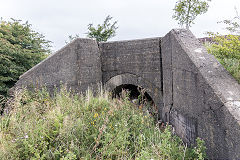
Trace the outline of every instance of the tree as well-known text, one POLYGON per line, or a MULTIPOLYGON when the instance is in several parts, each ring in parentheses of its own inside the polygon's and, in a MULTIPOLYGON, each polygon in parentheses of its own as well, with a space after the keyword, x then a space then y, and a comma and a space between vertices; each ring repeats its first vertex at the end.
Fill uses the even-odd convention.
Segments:
MULTIPOLYGON (((96 39, 96 41, 100 42, 104 41, 104 42, 113 37, 116 35, 116 31, 118 27, 115 25, 117 25, 117 21, 112 22, 114 23, 109 22, 111 21, 113 17, 112 18, 109 14, 105 19, 102 25, 98 24, 96 28, 92 26, 94 25, 93 24, 89 24, 88 27, 87 37, 96 39)), ((79 34, 77 34, 74 36, 70 35, 68 36, 69 40, 64 42, 67 44, 74 40, 75 39, 80 37, 79 34)))
MULTIPOLYGON (((0 20, 0 96, 3 100, 7 96, 9 88, 13 87, 16 81, 18 80, 19 76, 47 57, 48 53, 50 53, 50 41, 45 40, 43 35, 36 32, 31 29, 31 25, 27 22, 23 23, 19 20, 10 19, 12 21, 6 21, 0 20)), ((1 104, 1 99, 0 102, 1 104)), ((1 106, 0 109, 1 111, 1 106)))
POLYGON ((112 22, 114 23, 109 22, 113 19, 112 18, 109 14, 105 19, 103 24, 102 25, 98 24, 96 28, 92 26, 94 25, 93 24, 89 24, 88 26, 88 30, 89 30, 87 34, 87 37, 91 38, 95 38, 98 42, 105 41, 106 41, 111 38, 115 36, 116 35, 116 31, 118 27, 116 26, 117 22, 117 21, 112 22))
POLYGON ((185 25, 186 29, 190 29, 188 28, 191 27, 191 24, 194 24, 194 21, 198 15, 200 15, 206 13, 209 7, 208 2, 206 1, 210 1, 212 0, 178 0, 176 3, 175 7, 173 10, 175 11, 173 17, 173 18, 179 22, 177 23, 181 25, 181 26, 185 25))

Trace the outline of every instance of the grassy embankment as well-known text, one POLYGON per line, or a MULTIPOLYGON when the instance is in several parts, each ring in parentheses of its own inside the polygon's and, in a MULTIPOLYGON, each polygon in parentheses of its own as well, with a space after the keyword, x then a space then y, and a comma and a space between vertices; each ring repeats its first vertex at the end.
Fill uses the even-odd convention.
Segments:
POLYGON ((50 97, 48 93, 43 91, 34 93, 25 91, 17 94, 15 100, 12 104, 12 109, 10 114, 0 118, 0 159, 70 159, 163 159, 203 159, 205 148, 202 141, 198 139, 198 146, 194 148, 188 148, 180 139, 171 133, 171 127, 167 126, 162 132, 155 123, 153 117, 147 112, 139 109, 129 101, 128 95, 121 99, 111 99, 109 94, 101 92, 95 98, 89 91, 86 96, 78 95, 73 96, 64 89, 54 97, 50 97))

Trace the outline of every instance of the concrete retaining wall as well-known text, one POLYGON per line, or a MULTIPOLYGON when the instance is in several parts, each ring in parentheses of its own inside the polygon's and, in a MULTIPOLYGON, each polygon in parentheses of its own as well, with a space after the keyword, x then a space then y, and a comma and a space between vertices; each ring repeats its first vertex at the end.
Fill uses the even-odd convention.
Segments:
POLYGON ((163 87, 164 113, 162 113, 176 129, 176 133, 182 137, 187 143, 195 143, 195 137, 201 137, 206 143, 208 156, 212 159, 240 159, 240 85, 232 77, 212 55, 208 54, 206 50, 194 36, 190 31, 184 30, 173 30, 162 38, 162 42, 161 46, 162 50, 163 76, 163 87))
POLYGON ((102 76, 101 67, 100 54, 96 40, 86 39, 77 39, 72 42, 37 65, 25 73, 21 76, 19 81, 15 85, 16 88, 27 87, 29 88, 34 87, 34 88, 39 87, 46 86, 51 92, 53 88, 58 87, 62 84, 65 84, 73 90, 77 92, 83 92, 89 87, 95 87, 102 82, 102 76))

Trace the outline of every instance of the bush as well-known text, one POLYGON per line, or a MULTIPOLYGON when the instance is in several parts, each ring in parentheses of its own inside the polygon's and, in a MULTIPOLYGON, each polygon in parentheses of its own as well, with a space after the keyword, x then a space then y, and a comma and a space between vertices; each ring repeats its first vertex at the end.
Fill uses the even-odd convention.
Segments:
POLYGON ((230 35, 224 36, 213 34, 214 38, 213 36, 214 43, 205 45, 209 53, 214 55, 219 62, 223 65, 236 80, 240 83, 240 38, 239 40, 240 37, 235 35, 230 35))
POLYGON ((193 149, 187 148, 179 138, 171 134, 171 129, 169 125, 162 133, 155 123, 151 115, 138 109, 126 97, 122 100, 109 98, 108 94, 101 92, 97 97, 93 97, 90 91, 85 96, 79 95, 74 96, 62 88, 62 91, 52 98, 44 91, 34 93, 25 91, 18 94, 12 104, 12 108, 11 112, 0 119, 0 159, 93 159, 184 159, 196 159, 198 158, 203 159, 205 155, 204 150, 203 141, 199 140, 198 146, 193 149))
MULTIPOLYGON (((11 21, 6 21, 0 20, 0 104, 6 98, 8 91, 15 83, 18 80, 19 76, 37 64, 42 60, 48 56, 46 55, 50 52, 49 47, 50 42, 44 39, 44 36, 36 32, 31 29, 31 25, 27 22, 23 24, 21 21, 12 19, 11 21)), ((0 110, 1 112, 1 105, 0 110)))

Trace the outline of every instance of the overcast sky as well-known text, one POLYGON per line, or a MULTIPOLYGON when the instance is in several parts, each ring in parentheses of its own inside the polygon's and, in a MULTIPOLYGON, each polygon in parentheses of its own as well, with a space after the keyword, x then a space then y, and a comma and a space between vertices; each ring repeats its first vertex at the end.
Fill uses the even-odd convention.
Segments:
MULTIPOLYGON (((123 40, 144 38, 155 37, 159 37, 163 36, 173 28, 179 28, 177 22, 172 19, 173 11, 174 6, 177 0, 0 0, 0 16, 4 20, 8 20, 11 18, 27 21, 32 24, 32 28, 46 36, 46 39, 53 42, 53 46, 52 50, 56 51, 64 46, 67 39, 68 41, 68 35, 73 35, 78 34, 82 37, 86 37, 87 27, 89 23, 97 24, 102 23, 107 15, 111 15, 113 19, 118 21, 118 28, 116 37, 115 37, 110 40, 123 40)), ((236 14, 234 8, 235 6, 240 13, 240 0, 213 0, 210 3, 210 8, 206 14, 198 16, 194 24, 191 28, 192 32, 198 37, 205 37, 204 33, 207 31, 219 32, 224 34, 223 25, 216 23, 219 21, 226 19, 232 19, 236 14)))

